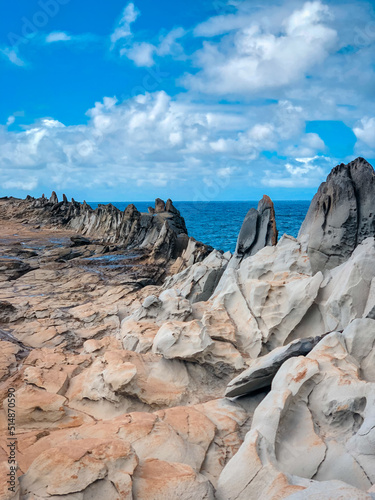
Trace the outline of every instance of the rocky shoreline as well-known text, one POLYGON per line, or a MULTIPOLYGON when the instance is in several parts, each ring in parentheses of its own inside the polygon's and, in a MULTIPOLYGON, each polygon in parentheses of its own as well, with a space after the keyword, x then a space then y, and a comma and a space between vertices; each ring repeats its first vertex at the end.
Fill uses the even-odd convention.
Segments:
POLYGON ((279 240, 273 202, 266 196, 245 217, 234 255, 214 250, 188 236, 184 220, 171 201, 158 200, 146 215, 130 204, 123 213, 109 204, 93 210, 85 203, 52 198, 0 199, 0 389, 4 411, 0 413, 0 498, 6 500, 86 500, 90 499, 183 500, 375 499, 375 229, 375 172, 361 157, 350 164, 335 167, 314 198, 297 239, 283 234, 279 240), (16 390, 17 479, 15 491, 8 490, 8 389, 16 390))

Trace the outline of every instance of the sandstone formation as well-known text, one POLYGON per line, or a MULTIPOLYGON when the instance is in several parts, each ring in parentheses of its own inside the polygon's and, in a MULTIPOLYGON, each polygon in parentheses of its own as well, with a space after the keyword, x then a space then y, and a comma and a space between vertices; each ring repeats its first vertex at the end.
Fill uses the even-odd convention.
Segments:
POLYGON ((112 207, 96 209, 52 197, 26 200, 0 199, 1 232, 0 261, 7 261, 0 273, 0 392, 3 410, 0 414, 0 497, 9 500, 176 500, 188 500, 375 499, 375 239, 369 221, 372 198, 372 171, 362 159, 335 169, 314 200, 298 239, 285 235, 278 241, 272 202, 266 198, 245 219, 234 256, 210 249, 188 237, 183 220, 171 202, 158 199, 147 215, 130 208, 123 213, 112 207), (8 408, 7 389, 15 389, 17 481, 14 493, 8 490, 8 408), (331 198, 329 210, 319 200, 323 191, 331 198), (350 193, 356 186, 357 223, 350 193), (324 211, 327 223, 319 222, 324 211), (361 185, 361 174, 368 186, 361 185))
POLYGON ((322 183, 312 202, 307 215, 299 233, 299 237, 307 235, 309 240, 308 245, 308 252, 314 271, 333 268, 347 260, 358 245, 367 237, 375 235, 375 212, 373 206, 375 195, 375 174, 372 166, 361 157, 347 165, 341 164, 334 168, 327 178, 326 182, 322 183))

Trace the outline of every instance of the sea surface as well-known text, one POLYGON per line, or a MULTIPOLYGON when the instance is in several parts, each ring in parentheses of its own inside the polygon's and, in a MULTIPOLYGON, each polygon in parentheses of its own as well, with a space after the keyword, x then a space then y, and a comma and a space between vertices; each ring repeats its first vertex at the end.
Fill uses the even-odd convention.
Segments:
MULTIPOLYGON (((174 206, 180 211, 185 220, 189 235, 202 242, 224 251, 234 252, 238 235, 243 221, 250 208, 257 208, 258 202, 252 201, 231 201, 215 202, 174 202, 174 206)), ((276 221, 280 237, 285 233, 296 237, 310 205, 310 201, 275 201, 276 221)), ((146 212, 149 206, 154 207, 154 202, 111 202, 114 206, 123 211, 129 203, 133 203, 140 212, 146 212)), ((110 202, 89 202, 90 206, 94 209, 100 204, 106 204, 110 202)))

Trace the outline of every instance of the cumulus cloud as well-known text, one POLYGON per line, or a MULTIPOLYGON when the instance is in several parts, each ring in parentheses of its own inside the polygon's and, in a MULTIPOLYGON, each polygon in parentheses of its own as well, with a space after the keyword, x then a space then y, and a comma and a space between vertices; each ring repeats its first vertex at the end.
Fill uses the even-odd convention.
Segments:
POLYGON ((360 122, 353 130, 357 138, 371 148, 375 150, 375 119, 373 116, 372 118, 364 117, 360 122))
MULTIPOLYGON (((281 24, 269 25, 266 18, 244 22, 243 18, 229 17, 234 32, 222 38, 219 43, 204 42, 203 48, 195 54, 195 65, 201 69, 196 75, 188 75, 182 80, 186 87, 203 93, 226 94, 247 94, 268 88, 273 89, 287 86, 306 76, 314 66, 324 61, 337 42, 337 32, 326 24, 330 12, 327 6, 318 1, 308 2, 285 18, 281 24)), ((220 17, 213 19, 204 25, 197 28, 199 34, 216 34, 220 32, 219 26, 224 24, 224 19, 220 17)))
POLYGON ((151 185, 156 187, 199 184, 204 179, 221 179, 225 183, 234 177, 238 179, 242 177, 248 182, 251 162, 257 160, 264 150, 275 151, 289 141, 295 142, 304 137, 304 123, 301 119, 301 110, 287 102, 273 105, 273 111, 269 110, 269 120, 265 120, 265 110, 259 109, 259 116, 242 118, 242 130, 238 130, 237 110, 202 106, 193 107, 188 103, 173 99, 163 91, 150 94, 140 95, 123 102, 107 97, 87 112, 89 119, 88 125, 67 126, 51 118, 44 118, 22 132, 12 132, 0 127, 0 162, 4 182, 11 182, 15 178, 28 179, 30 170, 39 185, 48 177, 50 186, 61 189, 77 186, 89 190, 99 186, 110 186, 115 189, 122 185, 137 187, 151 185))
POLYGON ((292 161, 286 163, 283 169, 277 169, 276 171, 266 170, 261 184, 271 188, 310 188, 319 186, 332 167, 333 161, 327 157, 317 155, 311 158, 296 158, 292 161))

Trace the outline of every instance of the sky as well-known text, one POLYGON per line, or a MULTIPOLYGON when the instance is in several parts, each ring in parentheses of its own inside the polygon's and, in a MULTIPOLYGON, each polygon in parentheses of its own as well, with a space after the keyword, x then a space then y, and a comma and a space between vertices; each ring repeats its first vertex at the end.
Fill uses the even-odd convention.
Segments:
POLYGON ((375 14, 373 2, 341 0, 312 1, 276 0, 190 0, 186 2, 163 0, 106 1, 102 0, 19 0, 0 3, 0 196, 49 195, 52 190, 79 200, 98 201, 148 201, 158 197, 185 201, 256 200, 267 194, 276 200, 310 200, 334 165, 362 156, 375 165, 375 14))

